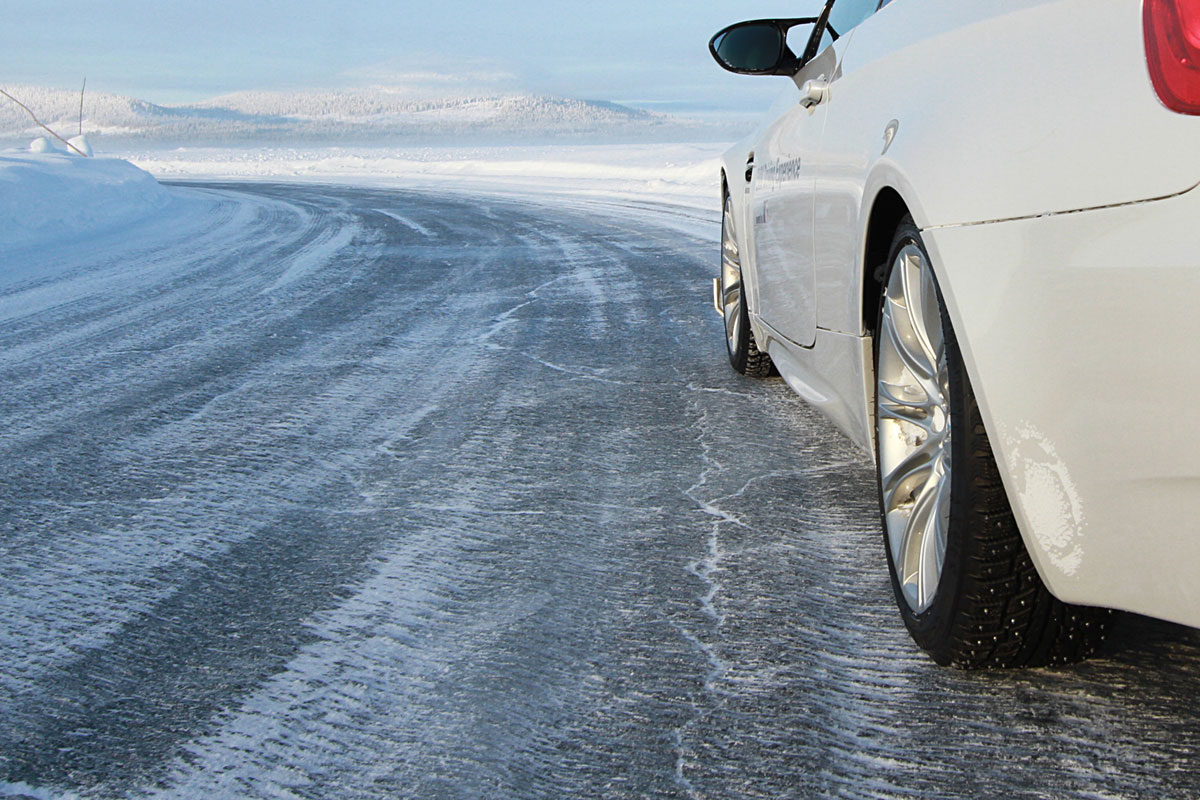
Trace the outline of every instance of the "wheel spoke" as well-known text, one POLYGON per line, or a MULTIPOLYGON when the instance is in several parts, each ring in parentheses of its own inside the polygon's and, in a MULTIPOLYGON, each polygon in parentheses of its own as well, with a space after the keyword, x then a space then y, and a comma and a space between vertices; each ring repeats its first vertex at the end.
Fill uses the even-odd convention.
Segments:
POLYGON ((722 281, 723 301, 726 306, 738 302, 740 297, 741 285, 741 274, 740 269, 736 263, 725 263, 723 266, 722 281))
POLYGON ((737 351, 742 333, 742 327, 745 323, 742 317, 742 279, 738 249, 736 239, 732 233, 732 201, 726 197, 722 226, 721 297, 727 342, 731 354, 737 351))
POLYGON ((916 478, 927 479, 927 473, 931 472, 940 449, 940 441, 931 437, 913 449, 897 464, 886 473, 882 473, 882 491, 886 509, 890 511, 902 504, 912 494, 911 489, 903 491, 905 487, 910 487, 916 478))
POLYGON ((907 522, 899 549, 901 555, 897 561, 902 585, 916 593, 913 599, 918 606, 925 606, 931 601, 940 576, 941 564, 931 557, 931 551, 937 548, 939 499, 942 481, 940 477, 932 473, 917 495, 907 522))
POLYGON ((932 278, 919 254, 906 252, 901 255, 899 265, 905 301, 904 305, 913 340, 920 352, 919 360, 923 369, 922 376, 936 380, 937 374, 936 366, 940 361, 939 345, 935 345, 933 339, 940 339, 940 313, 938 309, 936 293, 932 287, 932 278), (936 338, 930 326, 935 324, 937 329, 936 338))
MULTIPOLYGON (((914 539, 918 540, 918 550, 921 536, 922 524, 922 519, 918 513, 918 509, 915 504, 904 522, 903 532, 897 549, 898 553, 894 555, 899 580, 906 593, 910 594, 909 590, 915 588, 919 571, 918 559, 913 557, 914 539)), ((919 590, 916 596, 911 598, 915 601, 919 600, 919 590)))
POLYGON ((950 488, 950 426, 946 355, 942 324, 942 306, 936 283, 923 251, 913 242, 902 247, 893 260, 881 311, 876 382, 876 413, 880 484, 887 538, 896 580, 910 608, 918 614, 928 608, 936 596, 945 559, 950 488))
POLYGON ((912 401, 899 398, 893 390, 894 386, 880 380, 877 401, 880 418, 914 425, 930 434, 934 434, 934 418, 932 412, 936 404, 927 397, 919 401, 912 401))
POLYGON ((942 511, 943 506, 942 499, 946 492, 947 481, 944 476, 938 475, 934 487, 927 486, 923 498, 929 496, 928 509, 922 532, 922 541, 919 553, 918 578, 918 604, 925 605, 932 601, 940 579, 945 549, 945 532, 942 511))
POLYGON ((732 303, 727 303, 725 307, 725 325, 727 337, 731 350, 735 350, 740 337, 741 327, 743 323, 742 319, 740 303, 738 299, 738 295, 736 295, 732 303))
POLYGON ((923 387, 909 383, 901 384, 896 384, 882 379, 879 383, 879 391, 882 396, 882 400, 888 405, 899 407, 927 410, 932 408, 935 404, 923 387), (921 399, 901 397, 900 393, 916 388, 923 394, 921 399))
MULTIPOLYGON (((900 327, 897 311, 901 314, 907 329, 911 323, 911 313, 895 299, 889 297, 885 306, 883 325, 884 331, 893 351, 916 380, 925 388, 924 384, 936 378, 936 370, 928 358, 923 346, 918 343, 909 341, 910 336, 905 336, 900 327)), ((910 338, 916 339, 915 333, 910 338)))
POLYGON ((931 364, 944 368, 945 364, 944 349, 944 339, 941 316, 941 307, 931 269, 925 268, 921 270, 921 293, 922 323, 919 328, 923 335, 923 340, 928 349, 931 364))

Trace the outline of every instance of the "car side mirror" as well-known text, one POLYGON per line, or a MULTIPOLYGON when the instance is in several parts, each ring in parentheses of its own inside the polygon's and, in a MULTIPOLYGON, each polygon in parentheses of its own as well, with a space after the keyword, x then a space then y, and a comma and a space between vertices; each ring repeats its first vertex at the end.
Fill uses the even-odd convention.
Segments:
POLYGON ((734 24, 720 31, 710 40, 709 49, 713 57, 722 68, 734 73, 753 75, 794 75, 803 64, 787 45, 787 34, 790 29, 799 25, 818 23, 818 18, 797 18, 746 21, 734 24))

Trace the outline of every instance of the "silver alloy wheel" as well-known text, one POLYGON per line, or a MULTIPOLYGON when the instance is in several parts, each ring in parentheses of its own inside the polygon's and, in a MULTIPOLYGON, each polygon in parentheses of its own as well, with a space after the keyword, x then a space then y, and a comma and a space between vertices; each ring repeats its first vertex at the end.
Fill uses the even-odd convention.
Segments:
POLYGON ((945 559, 951 495, 951 434, 948 374, 940 296, 925 253, 911 241, 895 257, 883 300, 877 360, 877 429, 880 479, 887 538, 894 570, 906 601, 915 614, 927 610, 934 601, 945 559))
POLYGON ((741 298, 742 278, 738 247, 733 231, 733 207, 731 197, 726 196, 723 213, 722 230, 721 299, 728 348, 731 355, 738 352, 740 335, 743 323, 741 298))

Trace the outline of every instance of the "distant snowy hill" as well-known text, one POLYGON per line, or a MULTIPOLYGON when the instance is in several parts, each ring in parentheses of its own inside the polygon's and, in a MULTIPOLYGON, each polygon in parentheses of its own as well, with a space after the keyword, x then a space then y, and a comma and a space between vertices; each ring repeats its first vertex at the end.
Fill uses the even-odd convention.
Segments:
MULTIPOLYGON (((419 144, 458 141, 477 143, 548 142, 585 139, 593 141, 661 141, 684 138, 709 139, 732 138, 725 126, 634 109, 611 103, 541 96, 515 92, 459 93, 438 97, 400 87, 326 91, 282 92, 242 92, 191 105, 169 106, 117 95, 89 92, 85 96, 83 129, 92 139, 177 145, 282 142, 322 143, 392 141, 419 144)), ((37 113, 44 123, 66 136, 79 131, 79 94, 75 91, 19 86, 5 88, 37 113)), ((17 143, 38 133, 26 112, 0 97, 0 142, 17 143)))
MULTIPOLYGON (((85 99, 84 128, 91 135, 136 134, 172 117, 172 110, 137 99, 115 95, 88 92, 85 99)), ((5 86, 7 91, 35 111, 41 120, 64 137, 78 133, 80 96, 78 91, 73 91, 23 86, 5 86)), ((0 136, 7 138, 16 136, 31 137, 41 134, 27 113, 0 95, 0 136)))

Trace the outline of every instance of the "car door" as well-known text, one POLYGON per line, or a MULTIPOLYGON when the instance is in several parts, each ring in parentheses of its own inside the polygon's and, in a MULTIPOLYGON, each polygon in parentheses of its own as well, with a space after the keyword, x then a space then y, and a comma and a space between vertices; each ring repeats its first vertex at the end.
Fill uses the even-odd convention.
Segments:
MULTIPOLYGON (((813 200, 814 178, 807 164, 819 144, 825 116, 825 107, 804 108, 800 105, 798 86, 793 86, 782 96, 783 111, 765 131, 755 147, 749 213, 754 245, 758 298, 758 312, 761 319, 783 336, 802 346, 810 346, 815 342, 816 320, 813 292, 813 200)), ((832 71, 828 52, 804 66, 795 79, 800 83, 809 79, 825 79, 832 71)))
MULTIPOLYGON (((886 14, 870 20, 869 2, 854 9, 842 0, 835 7, 849 13, 836 20, 831 13, 831 22, 842 36, 838 43, 844 46, 831 89, 831 110, 827 115, 821 145, 810 165, 814 175, 814 259, 818 325, 823 329, 855 334, 861 334, 861 304, 854 290, 860 270, 863 193, 866 176, 872 163, 886 153, 898 131, 900 114, 889 86, 877 88, 871 85, 881 77, 861 68, 865 62, 877 66, 879 43, 876 28, 887 25, 886 14)), ((885 0, 881 8, 895 1, 885 0)))
MULTIPOLYGON (((827 31, 819 54, 795 75, 791 101, 757 141, 751 183, 750 224, 752 232, 758 292, 758 314, 771 328, 798 345, 810 347, 815 343, 817 323, 815 220, 818 210, 815 203, 817 163, 826 120, 834 93, 827 93, 824 100, 802 104, 804 85, 833 87, 836 82, 838 65, 850 37, 837 38, 827 31)), ((839 34, 849 30, 876 10, 879 0, 836 0, 830 14, 830 27, 839 34)))

